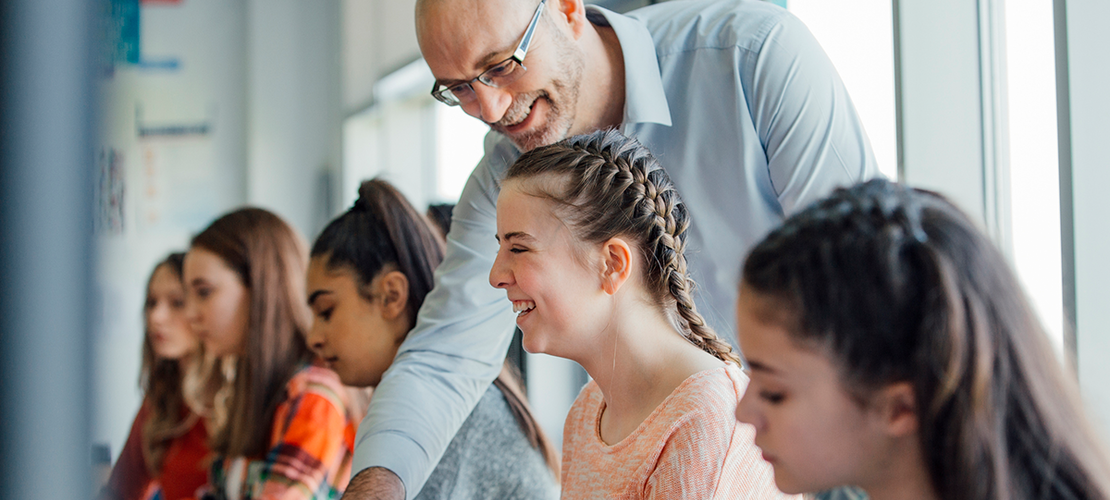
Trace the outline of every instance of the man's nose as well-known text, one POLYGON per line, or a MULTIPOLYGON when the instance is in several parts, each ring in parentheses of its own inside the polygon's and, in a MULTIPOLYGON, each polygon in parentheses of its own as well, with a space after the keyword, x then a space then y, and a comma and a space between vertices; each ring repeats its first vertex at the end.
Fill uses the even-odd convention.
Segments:
POLYGON ((474 91, 475 99, 469 106, 463 107, 467 113, 480 119, 489 124, 495 123, 501 120, 511 105, 512 101, 512 95, 503 89, 493 88, 478 82, 472 84, 474 91))

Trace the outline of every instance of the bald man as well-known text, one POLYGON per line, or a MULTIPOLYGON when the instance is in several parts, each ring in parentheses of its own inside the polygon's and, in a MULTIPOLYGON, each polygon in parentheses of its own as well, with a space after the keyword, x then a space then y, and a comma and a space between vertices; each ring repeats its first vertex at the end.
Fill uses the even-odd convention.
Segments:
POLYGON ((785 217, 838 187, 878 175, 868 139, 836 71, 804 25, 783 9, 755 0, 699 0, 666 2, 622 15, 573 0, 419 0, 415 25, 422 53, 437 81, 432 95, 447 105, 455 105, 492 128, 485 141, 485 156, 469 178, 454 213, 445 260, 437 274, 436 286, 421 309, 418 321, 377 390, 357 438, 353 479, 344 499, 414 498, 466 417, 499 370, 512 335, 514 316, 504 294, 489 286, 487 277, 498 248, 495 239, 495 205, 501 176, 521 152, 595 129, 612 127, 637 138, 659 157, 683 197, 692 219, 687 248, 691 273, 700 286, 697 306, 712 327, 735 343, 735 304, 740 265, 747 250, 785 217))

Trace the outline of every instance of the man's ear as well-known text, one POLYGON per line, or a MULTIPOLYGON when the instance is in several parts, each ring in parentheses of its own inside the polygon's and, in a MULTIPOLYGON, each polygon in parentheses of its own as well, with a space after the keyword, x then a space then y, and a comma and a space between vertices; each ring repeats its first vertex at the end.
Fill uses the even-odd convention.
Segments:
POLYGON ((874 401, 878 404, 876 408, 880 413, 884 430, 893 437, 904 437, 915 433, 919 430, 918 409, 914 387, 908 382, 898 382, 889 385, 879 390, 874 401))
POLYGON ((579 39, 588 26, 589 22, 586 18, 586 13, 583 0, 548 0, 549 6, 554 8, 554 13, 557 13, 560 24, 566 23, 573 34, 575 40, 579 39))
POLYGON ((603 267, 602 284, 602 290, 613 296, 630 277, 632 268, 632 253, 631 248, 627 241, 619 237, 614 237, 602 244, 601 253, 603 267))
POLYGON ((409 296, 408 292, 409 285, 407 277, 399 271, 394 270, 386 273, 380 276, 379 281, 378 290, 383 300, 382 309, 383 318, 387 320, 392 320, 397 318, 406 312, 409 296))

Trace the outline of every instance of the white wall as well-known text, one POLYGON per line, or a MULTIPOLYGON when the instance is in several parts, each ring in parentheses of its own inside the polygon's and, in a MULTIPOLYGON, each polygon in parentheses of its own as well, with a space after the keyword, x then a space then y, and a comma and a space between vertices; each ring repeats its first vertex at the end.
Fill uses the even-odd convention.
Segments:
POLYGON ((100 139, 101 151, 109 155, 113 149, 121 160, 123 197, 122 226, 119 230, 98 230, 98 261, 96 277, 100 293, 94 352, 94 397, 93 442, 108 443, 114 456, 119 452, 141 398, 138 383, 142 335, 141 312, 147 278, 153 264, 173 250, 184 250, 188 238, 216 215, 244 201, 245 125, 245 56, 244 43, 245 3, 220 0, 193 0, 177 6, 142 7, 141 20, 142 59, 151 62, 177 60, 177 69, 157 69, 119 65, 112 75, 101 79, 102 122, 100 139), (138 126, 196 125, 204 123, 210 126, 208 134, 139 138, 138 126))
POLYGON ((1110 367, 1106 360, 1110 347, 1110 303, 1105 285, 1110 282, 1110 226, 1107 220, 1108 211, 1105 201, 1106 186, 1110 186, 1110 121, 1110 98, 1105 91, 1110 85, 1110 55, 1104 49, 1110 45, 1110 38, 1103 21, 1110 18, 1110 2, 1059 1, 1056 6, 1066 5, 1066 19, 1057 18, 1057 29, 1066 24, 1066 40, 1058 40, 1057 62, 1065 72, 1057 82, 1060 91, 1064 92, 1060 116, 1061 126, 1066 127, 1061 135, 1061 180, 1065 187, 1061 197, 1062 211, 1072 216, 1063 220, 1065 260, 1073 264, 1072 273, 1065 273, 1065 284, 1074 294, 1075 333, 1079 379, 1086 404, 1094 414, 1104 436, 1110 436, 1110 367))
POLYGON ((336 207, 329 197, 329 186, 337 180, 340 167, 341 109, 339 3, 296 0, 247 0, 247 83, 246 87, 248 151, 247 174, 247 202, 276 212, 298 229, 310 241, 323 226, 336 207))
POLYGON ((327 188, 338 177, 341 95, 339 60, 339 1, 190 0, 174 5, 144 4, 141 11, 142 66, 120 66, 100 81, 102 117, 99 143, 106 159, 115 151, 120 174, 113 183, 110 174, 98 188, 106 192, 122 189, 122 218, 105 217, 99 225, 96 278, 100 291, 94 347, 94 397, 93 442, 109 443, 113 455, 118 454, 141 398, 137 385, 142 335, 141 312, 146 280, 153 264, 172 250, 184 250, 190 237, 222 213, 248 202, 274 210, 303 232, 317 231, 333 209, 327 188), (207 133, 139 138, 139 127, 176 126, 208 125, 207 133))
POLYGON ((420 54, 416 39, 414 15, 415 0, 342 0, 343 103, 345 112, 350 113, 361 111, 368 107, 374 99, 373 86, 380 79, 419 58, 420 54))

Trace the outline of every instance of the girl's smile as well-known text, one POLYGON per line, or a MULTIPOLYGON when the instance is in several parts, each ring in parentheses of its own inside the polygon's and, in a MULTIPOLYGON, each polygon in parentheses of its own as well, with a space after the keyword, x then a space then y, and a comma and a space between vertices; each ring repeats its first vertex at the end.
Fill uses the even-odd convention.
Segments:
POLYGON ((500 248, 490 273, 490 285, 506 290, 517 322, 524 336, 523 345, 531 353, 545 353, 574 359, 584 344, 581 340, 595 334, 603 325, 604 304, 600 272, 592 272, 587 267, 593 256, 590 250, 573 239, 565 224, 552 213, 552 202, 525 192, 522 182, 509 181, 504 184, 498 200, 497 225, 500 248))

